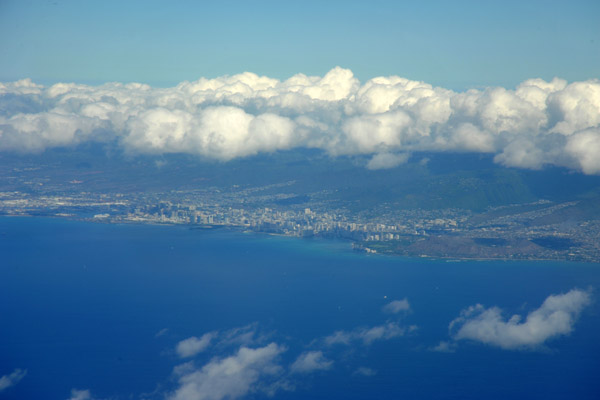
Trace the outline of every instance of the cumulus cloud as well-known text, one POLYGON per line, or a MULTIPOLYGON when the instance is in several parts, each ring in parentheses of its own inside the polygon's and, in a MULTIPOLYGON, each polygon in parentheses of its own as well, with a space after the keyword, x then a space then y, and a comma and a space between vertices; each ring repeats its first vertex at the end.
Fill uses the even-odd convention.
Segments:
POLYGON ((407 312, 405 311, 410 311, 410 305, 407 299, 405 298, 406 299, 392 301, 384 306, 383 308, 383 312, 392 314, 396 314, 402 311, 407 312))
POLYGON ((27 370, 23 370, 18 368, 11 373, 7 375, 0 377, 0 392, 10 387, 15 385, 24 378, 27 373, 27 370))
POLYGON ((585 174, 596 174, 600 173, 600 129, 590 129, 574 134, 567 139, 566 152, 576 159, 579 167, 585 174))
POLYGON ((326 359, 321 351, 307 351, 309 352, 302 353, 291 366, 290 369, 293 373, 303 373, 312 372, 318 370, 327 370, 331 368, 333 364, 333 361, 326 359))
POLYGON ((473 151, 493 154, 497 163, 524 168, 540 168, 549 164, 568 167, 589 174, 600 174, 597 158, 600 136, 600 81, 596 79, 572 83, 556 78, 549 82, 539 79, 526 80, 513 90, 499 87, 458 92, 395 76, 377 77, 361 84, 350 70, 336 67, 320 78, 298 74, 283 81, 247 72, 241 74, 181 83, 172 88, 155 88, 139 83, 110 83, 99 86, 61 83, 47 87, 28 80, 0 84, 0 151, 40 152, 47 148, 71 146, 90 141, 115 141, 125 152, 154 154, 188 153, 218 160, 228 160, 260 153, 301 147, 322 149, 332 155, 373 154, 367 168, 389 168, 405 163, 409 153, 417 151, 473 151))
POLYGON ((216 336, 216 332, 211 332, 203 335, 202 337, 198 338, 194 336, 181 341, 177 344, 176 349, 177 354, 182 358, 191 357, 205 350, 216 336))
MULTIPOLYGON (((449 328, 453 335, 454 340, 468 339, 507 349, 521 349, 534 348, 541 345, 548 340, 556 337, 570 334, 579 314, 591 301, 590 292, 574 289, 566 293, 549 296, 539 308, 529 313, 524 320, 521 315, 514 315, 509 318, 505 318, 501 309, 497 307, 485 308, 480 304, 468 308, 462 311, 460 316, 451 322, 449 328)), ((451 346, 445 346, 443 341, 437 349, 441 351, 451 346)))
POLYGON ((183 374, 178 378, 179 386, 168 398, 174 400, 201 400, 208 399, 215 400, 240 398, 250 393, 261 391, 269 392, 284 386, 276 381, 283 368, 278 364, 278 358, 286 349, 273 342, 263 347, 251 348, 243 346, 233 355, 225 358, 215 358, 200 368, 195 369, 186 364, 187 367, 179 370, 183 374), (265 380, 270 378, 274 380, 273 385, 266 385, 265 380))

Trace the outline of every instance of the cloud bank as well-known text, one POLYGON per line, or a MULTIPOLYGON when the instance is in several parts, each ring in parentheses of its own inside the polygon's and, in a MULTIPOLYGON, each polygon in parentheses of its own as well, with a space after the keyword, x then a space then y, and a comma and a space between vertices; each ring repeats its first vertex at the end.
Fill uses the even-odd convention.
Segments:
MULTIPOLYGON (((564 294, 550 295, 539 308, 529 313, 524 321, 520 315, 514 315, 507 319, 503 317, 501 308, 495 307, 486 309, 480 304, 468 308, 462 311, 460 316, 450 323, 449 329, 455 332, 453 336, 455 340, 468 339, 507 349, 521 349, 534 348, 541 345, 548 340, 556 337, 570 334, 579 314, 591 301, 591 295, 587 292, 578 289, 574 289, 564 294)), ((443 348, 438 346, 437 350, 451 350, 447 343, 443 348)))
POLYGON ((188 153, 224 161, 260 153, 301 147, 322 149, 332 155, 373 154, 368 167, 373 169, 394 167, 406 161, 408 153, 416 151, 468 151, 494 154, 496 162, 508 166, 537 169, 547 165, 565 166, 591 175, 600 173, 600 91, 600 81, 596 79, 572 83, 556 78, 549 82, 539 79, 526 80, 513 90, 497 87, 458 92, 395 76, 374 78, 362 84, 346 69, 336 67, 320 78, 299 74, 283 81, 246 72, 241 74, 181 83, 172 88, 155 88, 142 84, 109 83, 99 86, 61 83, 46 87, 27 80, 0 84, 0 151, 40 152, 50 147, 71 146, 90 141, 114 141, 126 152, 147 154, 188 153))

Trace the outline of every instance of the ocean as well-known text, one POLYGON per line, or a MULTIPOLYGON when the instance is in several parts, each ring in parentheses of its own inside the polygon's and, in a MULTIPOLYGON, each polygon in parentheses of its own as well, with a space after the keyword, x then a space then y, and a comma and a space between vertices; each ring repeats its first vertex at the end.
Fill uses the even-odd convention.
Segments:
POLYGON ((0 379, 0 399, 234 399, 413 399, 600 399, 600 307, 598 301, 600 265, 549 261, 467 261, 406 258, 358 253, 345 241, 293 238, 245 233, 223 229, 205 230, 179 226, 127 225, 93 223, 48 218, 0 217, 0 379))

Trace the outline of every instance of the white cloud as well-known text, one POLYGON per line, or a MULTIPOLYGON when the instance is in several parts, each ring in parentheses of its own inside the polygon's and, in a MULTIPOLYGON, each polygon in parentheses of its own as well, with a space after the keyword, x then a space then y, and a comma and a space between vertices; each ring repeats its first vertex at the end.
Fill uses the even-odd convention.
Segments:
POLYGON ((0 377, 0 392, 12 386, 16 385, 19 381, 23 379, 27 373, 27 370, 24 370, 17 368, 10 374, 0 377))
POLYGON ((387 340, 404 335, 409 332, 410 332, 417 328, 413 326, 407 328, 401 327, 397 322, 388 322, 384 324, 372 327, 364 327, 355 329, 351 331, 337 331, 330 335, 324 338, 324 343, 328 346, 339 344, 349 345, 354 341, 362 341, 364 345, 369 345, 375 341, 382 340, 387 340))
POLYGON ((93 400, 93 399, 89 390, 82 390, 72 389, 71 392, 71 397, 67 400, 93 400))
POLYGON ((275 379, 282 373, 282 368, 277 361, 280 354, 284 352, 285 348, 273 342, 263 347, 255 348, 241 347, 234 355, 224 358, 215 358, 200 368, 191 371, 184 369, 185 373, 179 377, 179 387, 168 398, 174 400, 204 400, 237 399, 255 391, 264 390, 268 392, 275 387, 283 387, 276 382, 270 386, 265 386, 264 380, 270 378, 275 379))
POLYGON ((600 125, 600 81, 596 80, 581 82, 575 82, 565 87, 563 90, 554 92, 550 95, 546 101, 552 125, 550 131, 566 135, 570 135, 576 132, 600 125))
POLYGON ((495 137, 492 133, 477 126, 469 122, 459 124, 453 131, 453 133, 449 138, 441 137, 437 138, 437 144, 442 148, 454 149, 466 151, 483 152, 494 152, 495 146, 495 137))
POLYGON ((31 95, 40 95, 44 89, 44 86, 36 84, 29 79, 23 79, 18 81, 5 83, 0 82, 0 95, 8 94, 31 95))
POLYGON ((318 370, 327 370, 331 368, 333 364, 333 361, 326 359, 321 351, 307 351, 309 352, 302 353, 291 366, 290 369, 293 373, 306 373, 318 370))
POLYGON ((368 167, 379 168, 401 164, 405 154, 417 151, 473 151, 495 154, 497 162, 510 166, 537 168, 550 164, 576 169, 589 174, 600 173, 592 151, 585 151, 585 142, 594 145, 600 126, 600 81, 596 79, 570 83, 556 78, 549 82, 538 79, 525 80, 514 91, 499 87, 458 92, 395 76, 374 78, 361 85, 350 70, 336 67, 320 78, 299 74, 283 81, 246 72, 241 74, 181 83, 172 88, 153 88, 147 85, 110 83, 99 86, 62 83, 47 87, 25 80, 0 85, 0 151, 40 152, 49 147, 70 146, 93 140, 115 140, 126 151, 136 153, 188 153, 221 160, 298 147, 318 148, 333 154, 375 154, 368 167))
POLYGON ((328 346, 339 344, 349 345, 356 337, 354 333, 347 331, 339 330, 341 331, 336 331, 332 334, 324 338, 324 343, 328 346))
POLYGON ((368 377, 375 376, 377 373, 377 371, 367 367, 360 367, 354 371, 353 375, 360 375, 368 377))
POLYGON ((218 344, 223 346, 234 345, 238 346, 240 345, 249 346, 264 343, 268 340, 268 334, 260 333, 257 323, 252 323, 247 325, 230 329, 219 334, 219 342, 218 344))
POLYGON ((529 313, 524 321, 520 315, 514 315, 509 318, 504 317, 501 309, 496 307, 486 308, 479 304, 470 307, 462 311, 460 316, 450 323, 449 330, 454 331, 453 340, 459 340, 468 339, 507 349, 521 349, 534 348, 553 338, 571 333, 576 320, 581 310, 591 302, 590 294, 585 291, 574 289, 564 294, 549 296, 539 308, 529 313))
MULTIPOLYGON (((175 351, 179 357, 184 358, 192 357, 204 351, 211 345, 221 350, 235 346, 252 346, 266 343, 269 335, 259 332, 257 323, 252 323, 247 325, 230 329, 225 331, 214 331, 206 333, 200 337, 193 336, 179 342, 175 347, 175 351)), ((168 329, 164 329, 159 332, 162 336, 168 329)))
POLYGON ((405 328, 401 327, 396 323, 390 323, 392 322, 386 324, 359 331, 358 336, 362 339, 365 344, 370 344, 377 340, 386 340, 400 336, 404 335, 406 331, 405 328))
POLYGON ((194 336, 181 341, 177 344, 176 349, 177 354, 182 358, 191 357, 205 350, 210 344, 213 339, 217 336, 215 332, 211 332, 203 335, 202 337, 198 338, 194 336))
POLYGON ((568 138, 566 146, 566 152, 574 158, 583 172, 587 174, 600 174, 600 128, 595 129, 590 129, 574 134, 568 138))
POLYGON ((456 345, 454 342, 444 341, 439 341, 441 342, 437 345, 429 349, 430 351, 446 353, 451 353, 455 351, 456 345))
POLYGON ((93 131, 108 127, 107 122, 71 113, 64 113, 53 111, 33 114, 18 114, 8 118, 0 118, 0 150, 13 150, 27 152, 39 152, 49 147, 70 146, 86 141, 93 131))
POLYGON ((147 153, 193 153, 222 160, 229 160, 233 158, 255 154, 259 152, 267 152, 290 148, 293 141, 292 132, 295 124, 287 118, 268 113, 254 116, 237 107, 208 107, 196 113, 182 110, 171 110, 163 108, 150 109, 128 119, 126 127, 129 133, 122 141, 129 151, 147 153))
POLYGON ((169 330, 168 328, 164 328, 160 330, 155 334, 155 338, 157 338, 161 337, 165 335, 169 332, 169 330))
POLYGON ((401 154, 383 153, 375 154, 367 164, 367 169, 373 170, 394 168, 399 165, 406 163, 411 155, 405 153, 401 154))
POLYGON ((405 298, 406 299, 392 301, 384 306, 383 308, 383 312, 394 314, 396 314, 402 311, 407 312, 405 311, 410 311, 410 305, 407 299, 405 298))
POLYGON ((547 162, 547 158, 542 149, 537 146, 535 142, 525 138, 523 139, 517 139, 505 146, 501 153, 496 155, 493 160, 507 166, 515 166, 523 168, 536 169, 540 169, 547 162))
POLYGON ((182 364, 176 365, 173 369, 173 374, 176 376, 181 376, 186 375, 195 371, 196 367, 193 361, 189 361, 182 364))

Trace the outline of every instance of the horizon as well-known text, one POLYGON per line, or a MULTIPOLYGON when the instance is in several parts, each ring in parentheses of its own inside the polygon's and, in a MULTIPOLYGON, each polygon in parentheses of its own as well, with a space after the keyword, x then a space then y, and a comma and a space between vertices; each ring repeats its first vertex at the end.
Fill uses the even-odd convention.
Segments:
POLYGON ((452 2, 432 1, 415 3, 382 1, 360 2, 305 2, 300 5, 268 1, 250 4, 237 1, 209 4, 181 1, 166 6, 158 1, 105 2, 38 1, 7 1, 0 3, 0 52, 7 61, 0 68, 0 81, 14 81, 27 78, 47 84, 64 81, 81 83, 138 82, 164 87, 202 76, 212 78, 249 71, 283 80, 299 72, 321 76, 338 64, 352 70, 362 82, 376 76, 398 75, 459 91, 486 86, 514 87, 525 79, 536 78, 548 80, 558 76, 571 82, 597 78, 600 61, 600 29, 594 18, 600 13, 600 5, 594 1, 559 2, 535 1, 525 2, 512 1, 496 4, 467 1, 452 2))

